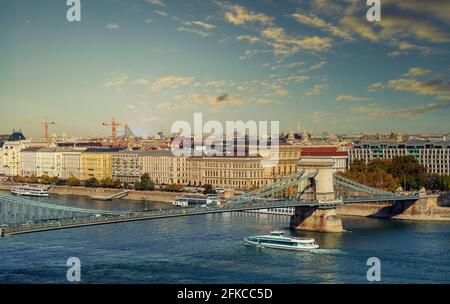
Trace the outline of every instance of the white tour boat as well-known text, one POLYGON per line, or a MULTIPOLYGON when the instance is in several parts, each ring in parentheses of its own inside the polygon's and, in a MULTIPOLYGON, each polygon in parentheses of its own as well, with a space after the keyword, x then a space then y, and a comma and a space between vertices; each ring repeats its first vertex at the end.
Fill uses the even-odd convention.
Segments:
POLYGON ((16 186, 11 189, 11 193, 17 195, 21 196, 40 197, 46 197, 50 196, 48 191, 50 187, 50 186, 45 187, 41 187, 26 185, 22 185, 20 186, 16 186))
POLYGON ((312 238, 285 237, 283 232, 279 231, 272 231, 270 235, 253 236, 244 239, 245 244, 251 246, 273 248, 279 249, 296 250, 308 250, 315 249, 319 248, 314 239, 312 238))

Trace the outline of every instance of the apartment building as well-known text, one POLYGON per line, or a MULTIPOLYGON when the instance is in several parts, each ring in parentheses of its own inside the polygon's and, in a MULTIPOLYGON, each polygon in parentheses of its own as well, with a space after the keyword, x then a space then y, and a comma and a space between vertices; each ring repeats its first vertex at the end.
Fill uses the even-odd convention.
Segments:
POLYGON ((73 148, 75 149, 67 148, 62 148, 57 150, 61 153, 61 167, 60 165, 61 173, 61 179, 69 179, 70 177, 74 177, 81 180, 81 154, 86 149, 81 149, 73 148))
POLYGON ((188 166, 187 158, 183 156, 174 156, 171 150, 154 150, 152 151, 146 151, 139 154, 139 164, 142 174, 148 173, 151 179, 157 184, 181 184, 186 185, 190 184, 190 173, 188 166))
POLYGON ((20 171, 22 176, 37 176, 36 165, 36 152, 42 148, 36 147, 29 147, 29 148, 22 149, 20 153, 21 155, 20 160, 21 158, 21 162, 20 171))
POLYGON ((118 153, 121 149, 119 148, 89 148, 81 153, 81 180, 87 180, 92 178, 96 178, 97 180, 101 180, 105 178, 112 178, 112 157, 113 153, 118 153))
POLYGON ((363 159, 367 163, 376 158, 391 159, 397 156, 413 156, 425 167, 428 173, 443 175, 450 175, 450 141, 419 141, 397 142, 372 142, 355 144, 352 148, 349 149, 349 163, 356 159, 363 159))
POLYGON ((62 178, 61 174, 62 172, 61 168, 62 163, 61 161, 62 157, 61 153, 57 153, 56 148, 43 148, 36 151, 36 175, 39 177, 45 176, 62 178))
POLYGON ((140 161, 139 152, 133 151, 120 151, 122 152, 112 153, 112 175, 113 179, 117 179, 124 183, 134 183, 140 181, 141 173, 140 161))

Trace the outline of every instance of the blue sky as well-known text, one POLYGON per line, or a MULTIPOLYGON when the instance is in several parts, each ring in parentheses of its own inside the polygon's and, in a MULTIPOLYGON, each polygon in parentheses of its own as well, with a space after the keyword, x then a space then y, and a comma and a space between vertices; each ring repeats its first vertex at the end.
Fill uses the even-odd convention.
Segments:
POLYGON ((50 131, 72 135, 105 135, 110 131, 100 125, 114 117, 129 124, 140 134, 153 134, 162 127, 167 132, 174 120, 192 120, 194 112, 202 112, 206 120, 279 120, 282 129, 296 129, 298 124, 310 131, 337 133, 361 131, 370 132, 386 132, 395 131, 403 133, 450 132, 450 29, 450 1, 428 0, 382 0, 382 22, 369 23, 365 18, 367 8, 363 0, 326 1, 322 0, 298 1, 291 0, 229 1, 183 0, 99 0, 81 1, 82 22, 69 23, 66 19, 67 6, 64 0, 3 0, 0 9, 0 133, 22 128, 26 135, 38 137, 42 132, 39 123, 46 115, 57 123, 50 131))

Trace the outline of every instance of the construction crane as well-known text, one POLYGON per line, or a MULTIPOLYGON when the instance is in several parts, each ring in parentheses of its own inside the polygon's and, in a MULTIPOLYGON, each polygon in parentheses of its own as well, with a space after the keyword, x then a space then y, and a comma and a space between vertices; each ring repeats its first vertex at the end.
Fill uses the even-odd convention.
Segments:
POLYGON ((122 125, 122 123, 118 122, 114 117, 111 122, 112 123, 103 123, 103 126, 110 127, 111 127, 112 133, 112 144, 115 145, 117 144, 117 127, 122 125))
POLYGON ((43 122, 40 123, 44 126, 44 138, 45 142, 48 142, 49 138, 48 134, 49 126, 51 125, 55 125, 55 122, 49 122, 47 117, 45 117, 43 122))

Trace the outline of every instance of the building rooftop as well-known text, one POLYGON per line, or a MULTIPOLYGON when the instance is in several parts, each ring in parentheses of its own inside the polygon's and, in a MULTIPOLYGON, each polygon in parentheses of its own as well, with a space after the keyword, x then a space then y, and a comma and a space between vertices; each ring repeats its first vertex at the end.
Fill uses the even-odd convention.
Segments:
POLYGON ((89 148, 84 151, 84 152, 89 153, 111 153, 118 152, 123 150, 122 148, 118 148, 104 147, 99 147, 97 148, 89 148))
POLYGON ((450 140, 444 141, 436 141, 412 140, 414 141, 401 142, 387 141, 373 142, 359 143, 354 145, 353 148, 361 148, 365 147, 370 148, 404 148, 408 147, 421 148, 445 148, 450 149, 450 140))
POLYGON ((41 149, 43 148, 41 147, 29 147, 21 150, 22 154, 24 152, 36 152, 41 149))
POLYGON ((22 132, 17 132, 13 130, 13 132, 10 136, 8 140, 11 141, 17 141, 26 140, 26 139, 22 132))
POLYGON ((140 156, 146 157, 144 156, 162 157, 171 157, 175 156, 172 152, 171 150, 152 150, 148 151, 145 151, 140 153, 140 156))

